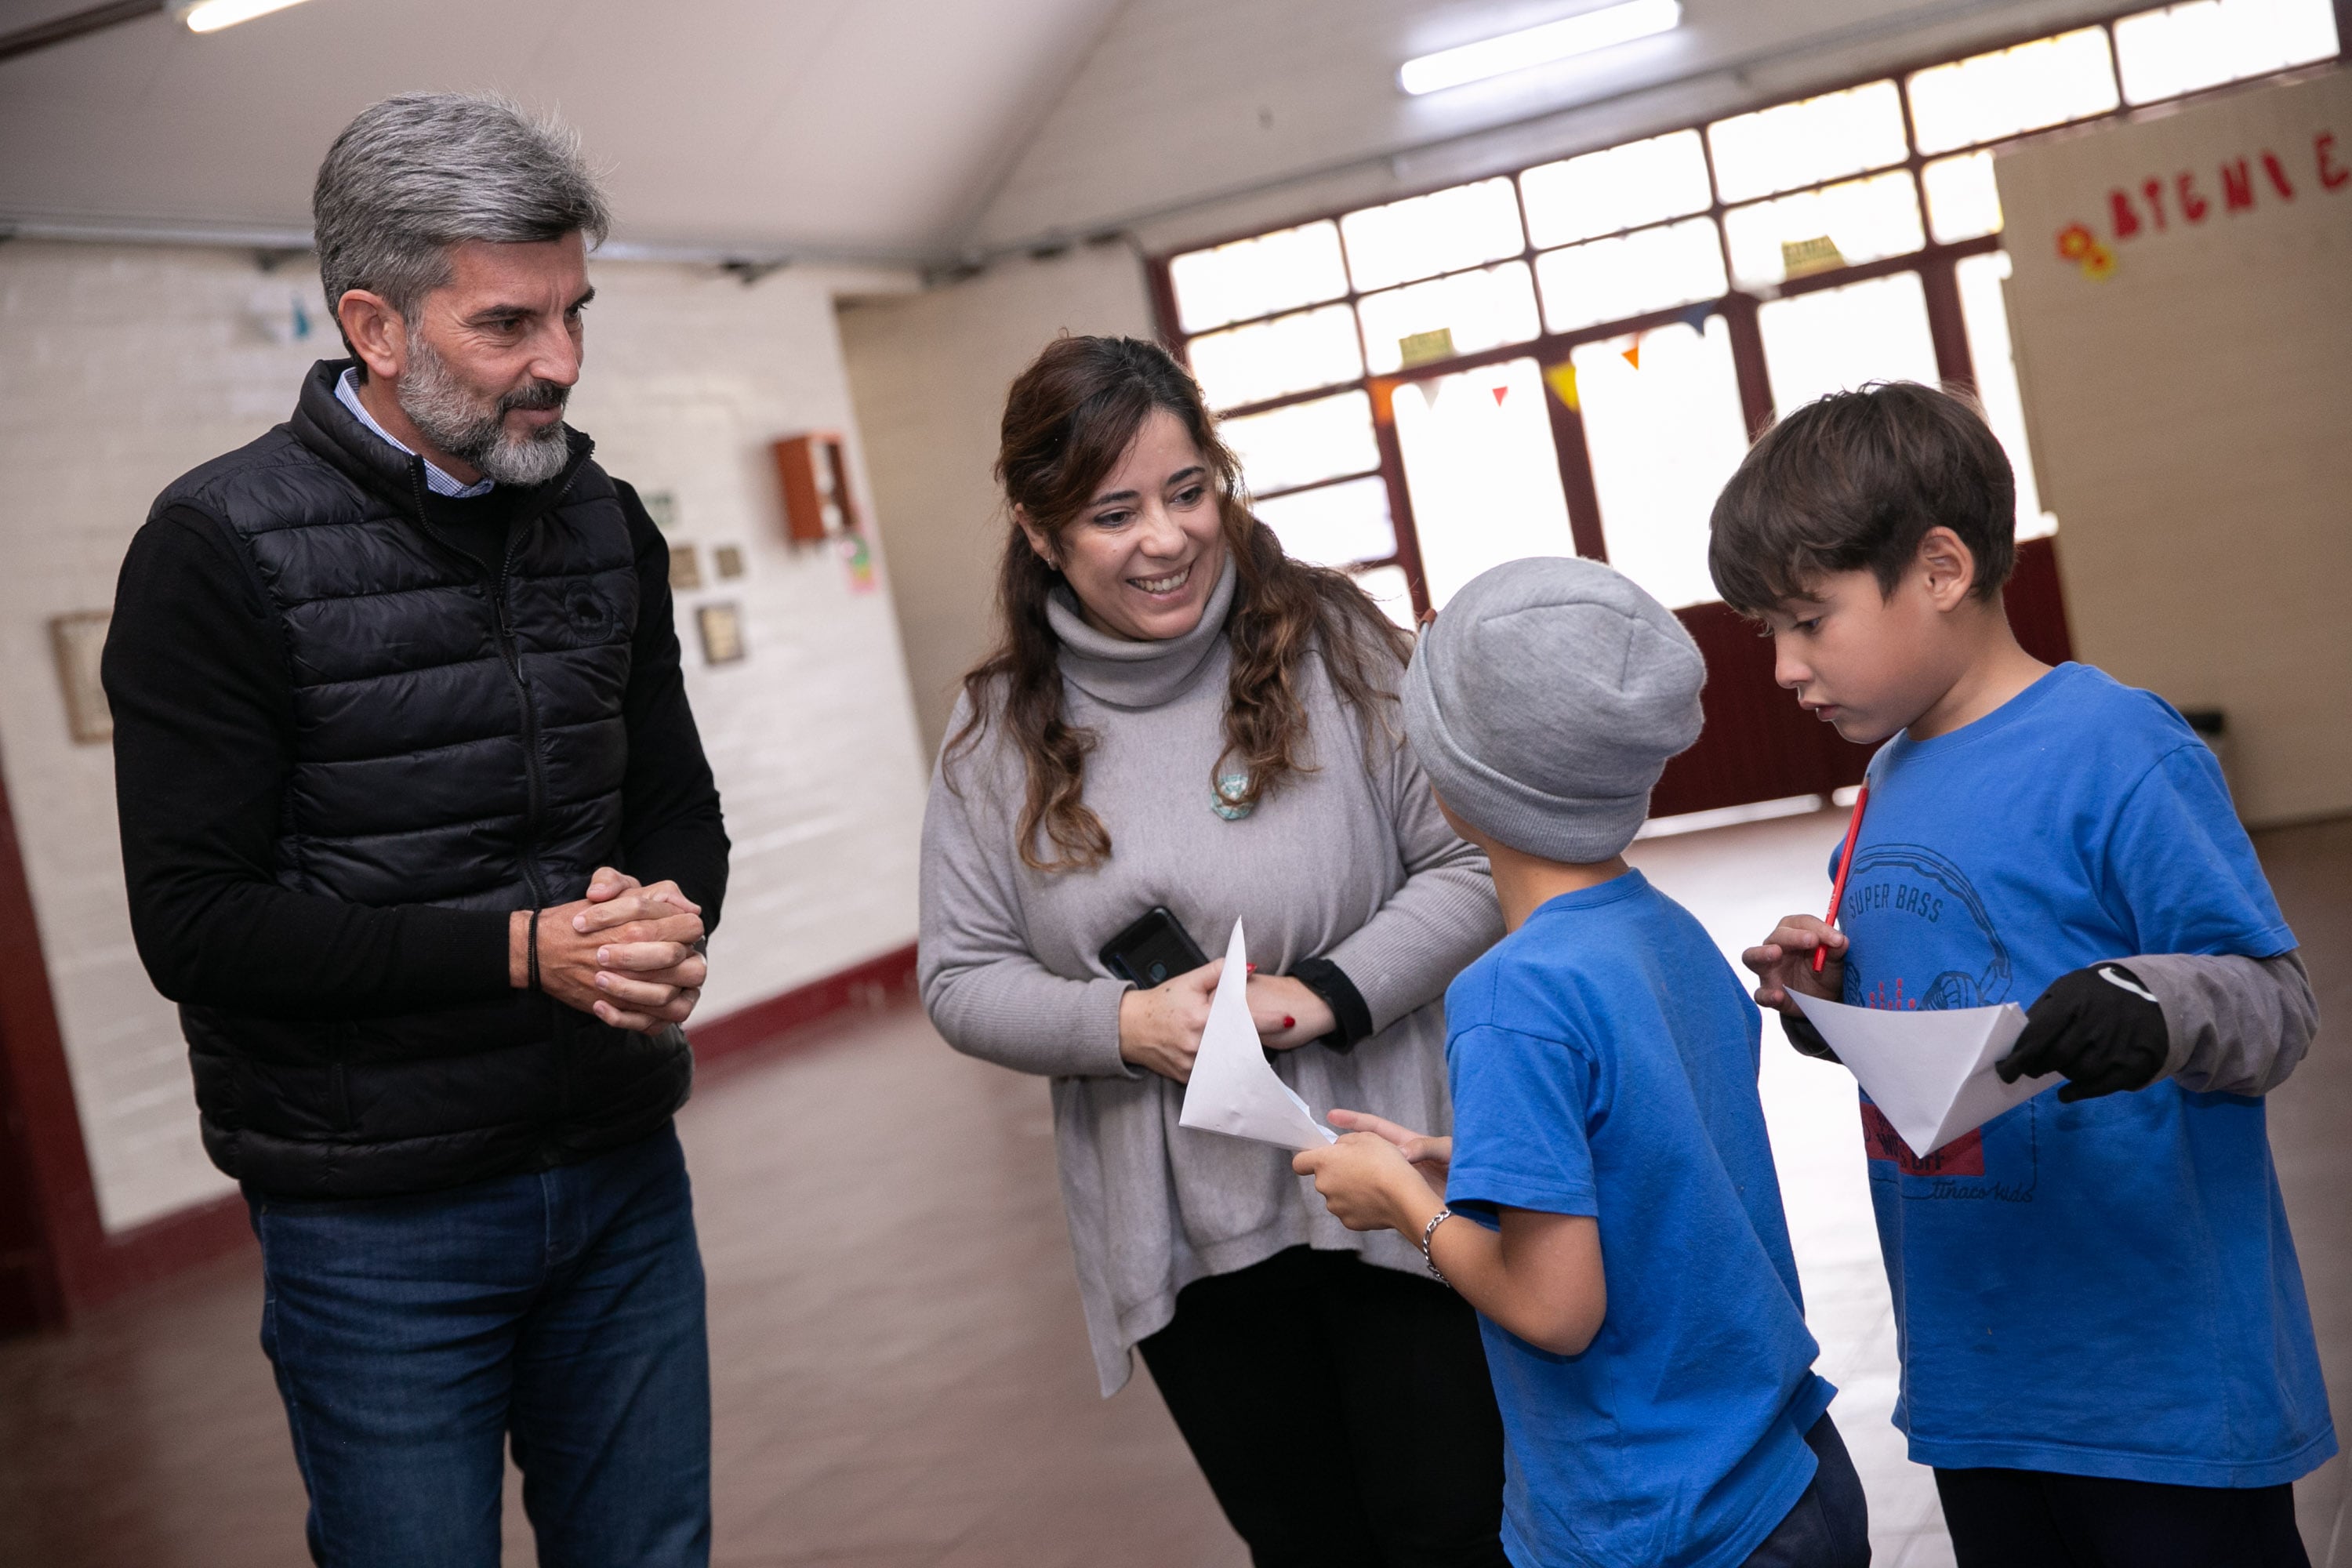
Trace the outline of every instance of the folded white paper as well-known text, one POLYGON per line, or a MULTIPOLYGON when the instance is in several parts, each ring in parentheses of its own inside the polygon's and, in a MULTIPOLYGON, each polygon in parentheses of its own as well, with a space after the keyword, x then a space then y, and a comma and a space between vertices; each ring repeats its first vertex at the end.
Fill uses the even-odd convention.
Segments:
POLYGON ((2054 1073, 2004 1084, 1992 1066, 2009 1052, 2025 1026, 2026 1015, 2015 1003, 1965 1009, 1897 1011, 1853 1007, 1790 991, 1798 1005, 1915 1155, 1923 1158, 2063 1079, 2054 1073))
POLYGON ((1246 1002, 1247 961, 1242 923, 1237 921, 1231 935, 1223 969, 1180 1114, 1180 1125, 1299 1150, 1319 1147, 1336 1141, 1338 1133, 1318 1122, 1305 1102, 1277 1077, 1267 1061, 1246 1002))

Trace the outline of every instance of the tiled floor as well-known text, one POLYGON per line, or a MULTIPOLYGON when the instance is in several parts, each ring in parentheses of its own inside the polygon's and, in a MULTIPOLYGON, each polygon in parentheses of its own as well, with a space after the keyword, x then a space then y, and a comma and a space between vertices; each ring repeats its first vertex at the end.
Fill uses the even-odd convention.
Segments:
MULTIPOLYGON (((684 1118, 713 1291, 719 1562, 739 1568, 1237 1567, 1244 1561, 1145 1378, 1108 1403, 1095 1397, 1060 1217, 1044 1086, 957 1058, 909 1011, 866 1018, 782 1055, 711 1077, 684 1118)), ((0 1563, 12 1568, 292 1568, 302 1563, 301 1499, 268 1369, 254 1342, 259 1291, 252 1260, 242 1258, 89 1317, 68 1333, 0 1344, 0 1563)), ((1893 1397, 1893 1337, 1869 1215, 1850 1082, 1837 1069, 1769 1049, 1763 1088, 1824 1371, 1843 1389, 1835 1412, 1870 1492, 1880 1568, 1949 1563, 1929 1477, 1906 1462, 1885 1416, 1893 1397)), ((2312 1061, 2272 1100, 2273 1133, 2339 1412, 2352 1374, 2352 1064, 2324 1037, 2312 1061)), ((1785 909, 1811 906, 1835 819, 1809 817, 1643 843, 1635 858, 1735 948, 1785 909)), ((2337 1040, 2352 1013, 2352 822, 2263 836, 2263 855, 2309 954, 2337 1040)), ((2320 1568, 2352 1568, 2341 1459, 2297 1489, 2306 1540, 2320 1568)), ((530 1563, 528 1535, 510 1509, 510 1562, 530 1563)))

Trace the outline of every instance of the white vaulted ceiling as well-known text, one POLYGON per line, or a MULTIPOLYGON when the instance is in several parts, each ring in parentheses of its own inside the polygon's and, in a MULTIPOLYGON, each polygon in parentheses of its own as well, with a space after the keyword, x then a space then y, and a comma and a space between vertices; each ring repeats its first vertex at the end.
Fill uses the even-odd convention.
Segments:
MULTIPOLYGON (((1116 7, 1116 0, 316 0, 203 37, 157 15, 0 64, 0 216, 307 229, 310 178, 334 132, 369 101, 416 89, 498 89, 571 121, 607 172, 621 238, 641 244, 925 253, 970 222, 1116 7)), ((0 0, 0 32, 83 8, 90 0, 0 0)))
MULTIPOLYGON (((1408 56, 1591 7, 1602 0, 314 0, 205 37, 156 15, 0 64, 0 228, 40 224, 300 235, 316 163, 337 130, 370 100, 415 89, 496 89, 572 121, 608 175, 622 244, 724 254, 934 260, 1124 226, 1162 244, 1185 225, 1271 222, 1645 133, 1939 51, 1956 53, 2111 9, 2110 0, 1685 0, 1684 27, 1616 50, 1413 100, 1396 89, 1394 69, 1408 56)), ((81 8, 92 0, 0 0, 0 33, 81 8)))
POLYGON ((2119 0, 1683 0, 1682 25, 1669 33, 1415 99, 1402 94, 1394 79, 1404 59, 1594 8, 1608 0, 1127 0, 1013 166, 967 241, 981 250, 1112 226, 1141 231, 1151 248, 1282 222, 1560 156, 1757 106, 1910 63, 1994 47, 2116 11, 2119 0))

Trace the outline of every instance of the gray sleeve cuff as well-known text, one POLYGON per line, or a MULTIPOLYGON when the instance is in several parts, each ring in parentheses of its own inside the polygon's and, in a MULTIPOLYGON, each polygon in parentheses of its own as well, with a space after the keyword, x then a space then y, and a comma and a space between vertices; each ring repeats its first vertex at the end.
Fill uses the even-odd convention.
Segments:
POLYGON ((2261 959, 2234 955, 2150 954, 2120 960, 2158 999, 2166 1019, 2169 1049, 2161 1076, 2172 1077, 2191 1091, 2260 1096, 2283 1084, 2305 1055, 2318 1027, 2318 1010, 2299 951, 2261 959))

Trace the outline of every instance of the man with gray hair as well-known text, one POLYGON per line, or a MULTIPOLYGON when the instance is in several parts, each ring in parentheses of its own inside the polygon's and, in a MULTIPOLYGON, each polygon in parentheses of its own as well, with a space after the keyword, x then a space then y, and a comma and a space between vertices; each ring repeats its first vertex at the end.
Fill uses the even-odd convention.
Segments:
POLYGON ((692 1078, 685 1037, 726 882, 728 838, 682 680, 664 543, 632 489, 604 472, 562 415, 581 369, 587 248, 606 232, 606 208, 572 139, 496 99, 420 93, 373 105, 342 132, 320 168, 313 203, 322 279, 352 358, 314 366, 288 423, 167 486, 125 558, 102 674, 113 709, 121 829, 135 939, 156 986, 181 1005, 206 1152, 244 1189, 265 1261, 264 1337, 310 1497, 310 1549, 320 1564, 455 1568, 499 1562, 504 1448, 511 1443, 543 1564, 699 1564, 709 1558, 709 1394, 702 1271, 674 1117, 692 1078))

